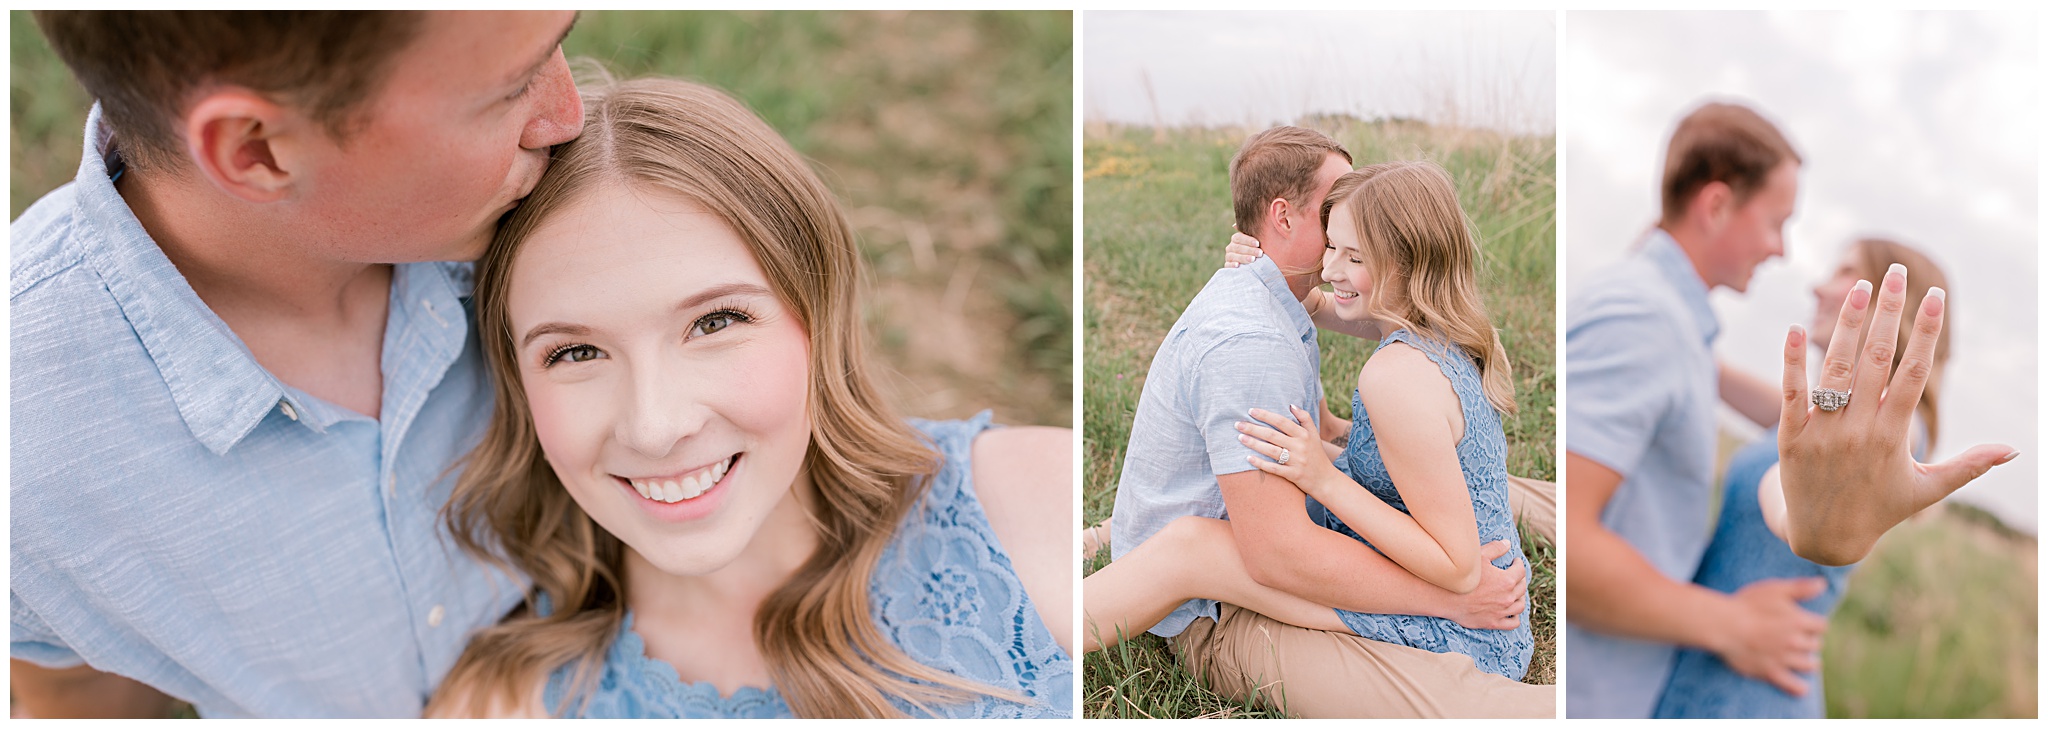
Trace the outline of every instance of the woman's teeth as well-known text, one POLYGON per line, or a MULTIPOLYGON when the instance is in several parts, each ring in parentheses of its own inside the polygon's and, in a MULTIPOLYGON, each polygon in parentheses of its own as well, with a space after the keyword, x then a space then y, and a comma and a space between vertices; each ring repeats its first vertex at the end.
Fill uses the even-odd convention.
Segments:
POLYGON ((1360 295, 1356 292, 1348 292, 1341 290, 1333 289, 1333 293, 1336 298, 1346 300, 1355 299, 1360 295))
POLYGON ((729 458, 689 476, 678 479, 633 479, 629 481, 634 489, 643 497, 665 503, 673 503, 698 497, 721 481, 731 462, 729 458))

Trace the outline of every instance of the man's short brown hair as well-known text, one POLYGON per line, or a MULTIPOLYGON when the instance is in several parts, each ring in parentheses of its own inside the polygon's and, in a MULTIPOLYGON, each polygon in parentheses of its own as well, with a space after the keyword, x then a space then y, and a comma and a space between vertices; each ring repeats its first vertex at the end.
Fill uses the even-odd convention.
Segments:
POLYGON ((1662 183, 1662 223, 1668 226, 1681 221, 1692 198, 1711 182, 1722 182, 1730 187, 1739 205, 1764 186, 1770 173, 1788 159, 1797 165, 1802 160, 1778 128, 1749 107, 1731 103, 1706 103, 1684 118, 1674 132, 1667 151, 1662 183))
POLYGON ((213 83, 239 85, 308 114, 338 139, 345 137, 360 107, 385 78, 389 61, 415 37, 420 25, 417 11, 35 11, 34 16, 56 54, 68 65, 86 91, 98 99, 131 167, 180 167, 185 156, 182 137, 174 122, 196 91, 213 83))
POLYGON ((1331 153, 1341 156, 1348 164, 1351 160, 1349 153, 1335 140, 1317 131, 1293 126, 1278 126, 1257 133, 1244 142, 1230 163, 1229 175, 1238 230, 1253 236, 1263 221, 1269 203, 1277 197, 1301 206, 1315 184, 1315 174, 1331 153))

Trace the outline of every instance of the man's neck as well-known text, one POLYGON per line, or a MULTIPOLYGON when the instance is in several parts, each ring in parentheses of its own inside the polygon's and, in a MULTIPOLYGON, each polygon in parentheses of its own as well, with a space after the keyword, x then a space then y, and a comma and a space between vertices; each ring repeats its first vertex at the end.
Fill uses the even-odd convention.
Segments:
POLYGON ((170 176, 125 175, 118 183, 119 191, 143 227, 200 298, 242 340, 263 367, 284 382, 319 398, 374 418, 379 415, 382 383, 381 346, 388 313, 392 267, 327 259, 306 253, 320 248, 293 240, 304 235, 201 182, 170 176))
POLYGON ((1658 227, 1675 241, 1691 267, 1693 274, 1701 279, 1703 285, 1712 290, 1716 284, 1706 281, 1703 272, 1707 270, 1705 264, 1709 245, 1704 239, 1704 233, 1681 226, 1670 226, 1660 223, 1658 227))

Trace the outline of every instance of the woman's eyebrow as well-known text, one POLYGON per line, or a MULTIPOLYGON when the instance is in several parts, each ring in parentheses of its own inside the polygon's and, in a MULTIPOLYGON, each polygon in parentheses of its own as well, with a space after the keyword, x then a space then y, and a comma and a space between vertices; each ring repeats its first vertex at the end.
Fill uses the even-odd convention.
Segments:
POLYGON ((682 300, 675 308, 678 312, 697 308, 710 301, 729 296, 773 296, 772 292, 766 287, 758 284, 742 282, 730 282, 711 286, 703 289, 682 300))
POLYGON ((587 336, 591 330, 587 327, 579 325, 557 322, 549 322, 535 326, 521 339, 520 348, 528 346, 536 339, 543 335, 560 333, 572 336, 587 336))

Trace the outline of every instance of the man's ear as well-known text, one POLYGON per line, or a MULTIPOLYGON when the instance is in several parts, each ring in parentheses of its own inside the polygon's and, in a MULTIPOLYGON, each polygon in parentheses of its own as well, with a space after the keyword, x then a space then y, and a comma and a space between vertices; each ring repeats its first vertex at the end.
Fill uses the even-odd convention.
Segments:
POLYGON ((1276 197, 1269 202, 1266 214, 1266 222, 1271 233, 1284 240, 1290 238, 1294 233, 1292 220, 1290 215, 1292 206, 1285 198, 1276 197))
POLYGON ((1687 215, 1700 229, 1710 232, 1715 232, 1720 230, 1735 210, 1735 198, 1732 188, 1723 181, 1711 181, 1701 188, 1688 208, 1687 215))
POLYGON ((294 180, 292 170, 280 162, 273 145, 281 133, 300 123, 296 114, 248 90, 231 87, 209 91, 189 108, 183 119, 188 152, 200 175, 226 193, 251 202, 272 202, 285 198, 294 180))

